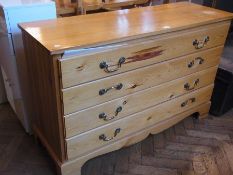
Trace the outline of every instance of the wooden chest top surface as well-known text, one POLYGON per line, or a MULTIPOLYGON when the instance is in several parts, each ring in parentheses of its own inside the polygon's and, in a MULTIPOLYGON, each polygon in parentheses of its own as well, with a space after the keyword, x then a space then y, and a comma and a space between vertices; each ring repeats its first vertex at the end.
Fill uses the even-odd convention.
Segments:
POLYGON ((233 14, 226 12, 198 5, 186 2, 182 2, 180 3, 175 3, 151 7, 137 8, 129 10, 124 10, 88 15, 84 15, 37 22, 25 23, 19 25, 23 30, 27 32, 43 45, 51 54, 57 54, 62 53, 66 50, 96 46, 105 44, 109 44, 148 36, 160 34, 207 24, 225 20, 233 19, 233 14))

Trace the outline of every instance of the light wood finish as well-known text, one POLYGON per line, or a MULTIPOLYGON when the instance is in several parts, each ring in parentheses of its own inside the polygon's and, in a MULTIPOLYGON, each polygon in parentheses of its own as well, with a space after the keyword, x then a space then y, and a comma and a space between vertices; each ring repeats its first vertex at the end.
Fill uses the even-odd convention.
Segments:
MULTIPOLYGON (((233 118, 233 110, 219 118, 213 117, 210 115, 205 119, 198 121, 190 117, 186 118, 175 125, 155 135, 150 135, 140 142, 126 148, 103 155, 97 157, 85 163, 82 169, 82 175, 102 175, 111 174, 124 175, 128 173, 131 175, 138 175, 139 170, 143 175, 151 175, 152 170, 156 173, 171 175, 174 172, 179 172, 186 175, 200 174, 200 170, 207 175, 220 175, 231 174, 232 170, 230 166, 233 160, 230 157, 233 148, 233 144, 227 141, 231 137, 233 125, 232 126, 233 118), (228 145, 229 150, 225 146, 228 145), (223 166, 216 166, 218 165, 225 165, 223 166)), ((8 105, 1 105, 0 116, 1 123, 0 124, 1 128, 0 137, 2 150, 4 153, 1 157, 0 172, 10 172, 11 175, 28 174, 32 174, 33 171, 43 175, 54 175, 54 169, 51 161, 42 146, 35 145, 33 139, 24 133, 14 114, 8 105), (16 159, 20 156, 20 161, 16 159)))
POLYGON ((144 4, 148 2, 150 0, 107 0, 104 2, 101 0, 83 0, 82 3, 83 3, 82 8, 83 6, 83 14, 86 14, 87 11, 97 10, 102 9, 111 10, 115 9, 119 9, 119 10, 124 7, 131 6, 135 5, 135 6, 144 4))
POLYGON ((34 114, 33 127, 34 133, 40 139, 47 149, 55 162, 59 173, 63 175, 81 175, 81 166, 90 158, 116 150, 142 140, 150 133, 155 134, 173 125, 188 115, 200 112, 202 117, 208 112, 210 100, 212 93, 214 78, 230 23, 233 14, 188 3, 178 3, 154 7, 150 7, 114 12, 76 17, 22 24, 19 26, 22 28, 28 69, 31 102, 32 106, 31 113, 34 114), (135 52, 140 52, 139 59, 144 60, 127 64, 122 64, 119 71, 111 74, 106 73, 98 67, 101 60, 116 63, 120 56, 126 56, 128 62, 135 52), (112 121, 104 122, 98 118, 99 112, 104 112, 109 116, 101 115, 102 118, 112 116, 118 105, 124 103, 123 110, 118 110, 119 117, 112 121), (156 57, 156 50, 152 55, 151 50, 155 49, 159 44, 164 50, 162 55, 156 57), (188 92, 184 91, 186 81, 190 83, 188 92), (198 86, 193 87, 197 77, 199 78, 198 86), (117 90, 115 86, 122 83, 122 87, 117 90), (115 136, 110 142, 106 141, 113 136, 115 136))
POLYGON ((70 139, 66 139, 67 143, 67 151, 68 159, 71 159, 93 151, 103 146, 108 144, 121 138, 148 127, 153 125, 166 119, 172 116, 199 105, 209 101, 211 97, 213 85, 209 86, 201 89, 178 98, 169 101, 156 106, 135 114, 129 116, 121 120, 116 121, 110 124, 104 126, 100 128, 95 129, 71 138, 70 139), (114 137, 114 132, 120 127, 120 132, 110 141, 103 141, 98 138, 103 134, 108 138, 114 137), (188 102, 186 106, 182 106, 182 103, 186 102, 187 100, 188 102), (188 101, 193 98, 195 98, 195 102, 188 101))
POLYGON ((63 101, 64 107, 64 114, 67 114, 89 107, 111 100, 115 98, 130 94, 168 81, 208 68, 219 64, 219 59, 222 51, 222 47, 223 46, 190 55, 153 65, 143 68, 117 75, 82 85, 62 90, 63 101), (123 85, 122 89, 118 90, 113 89, 103 95, 99 95, 99 90, 103 89, 118 85, 118 84, 122 83, 123 85), (188 64, 194 60, 199 57, 204 59, 204 62, 200 65, 198 60, 196 60, 194 66, 189 69, 188 64))
POLYGON ((210 40, 202 49, 198 49, 198 51, 216 46, 223 45, 225 41, 228 29, 229 29, 229 22, 223 22, 189 30, 173 33, 166 35, 148 38, 144 39, 141 41, 136 41, 121 43, 122 44, 111 45, 109 49, 106 48, 98 49, 100 51, 92 51, 93 49, 88 52, 86 51, 82 55, 81 53, 70 56, 64 55, 61 61, 61 70, 62 84, 63 88, 72 86, 93 80, 109 76, 141 67, 152 64, 171 59, 172 58, 177 57, 195 52, 197 49, 193 45, 193 41, 196 39, 201 41, 207 36, 209 36, 210 40), (126 58, 125 63, 122 64, 118 71, 110 73, 106 73, 104 69, 100 69, 100 63, 104 61, 110 65, 110 70, 117 68, 117 65, 121 57, 126 58))
POLYGON ((78 4, 77 2, 73 2, 70 0, 55 0, 56 4, 57 14, 58 17, 63 17, 68 16, 75 15, 77 11, 78 4))
POLYGON ((109 12, 107 15, 103 13, 92 15, 86 15, 70 17, 65 19, 60 19, 20 24, 20 27, 32 36, 53 54, 56 53, 62 53, 66 50, 81 48, 122 41, 160 34, 194 27, 226 20, 230 20, 233 16, 232 14, 214 9, 201 6, 185 2, 175 3, 151 7, 139 8, 128 10, 109 12))
POLYGON ((47 149, 53 157, 57 162, 64 161, 66 158, 64 138, 63 125, 63 120, 61 114, 61 108, 59 93, 59 82, 57 74, 57 70, 58 68, 56 64, 57 57, 52 57, 47 50, 44 49, 39 43, 34 41, 32 37, 23 32, 24 47, 26 52, 26 58, 34 58, 32 59, 26 59, 26 63, 28 68, 28 72, 30 84, 29 93, 31 95, 30 102, 31 104, 30 113, 33 114, 32 123, 33 129, 36 135, 40 137, 47 149))
POLYGON ((58 10, 55 12, 57 12, 57 16, 59 17, 63 17, 76 15, 76 8, 74 7, 61 7, 56 9, 58 10))
MULTIPOLYGON (((138 168, 143 175, 151 175, 152 169, 157 173, 172 175, 167 172, 179 172, 186 175, 200 174, 200 171, 207 175, 220 175, 231 174, 233 167, 230 167, 232 161, 231 156, 233 144, 228 141, 233 133, 233 109, 220 118, 213 117, 210 115, 206 118, 199 121, 191 117, 186 118, 189 114, 186 112, 185 119, 165 130, 155 135, 150 135, 138 143, 104 155, 99 156, 85 163, 82 169, 82 175, 102 175, 111 174, 124 175, 128 173, 131 175, 138 175, 138 168), (227 150, 226 144, 229 145, 227 150)), ((1 149, 4 153, 0 159, 0 172, 10 172, 11 175, 28 174, 32 174, 32 172, 36 172, 41 175, 55 175, 54 171, 54 167, 51 160, 43 147, 35 144, 33 138, 28 136, 23 130, 14 113, 8 104, 4 104, 0 106, 0 141, 1 149), (20 157, 20 161, 16 158, 20 157)), ((172 116, 173 119, 178 116, 172 116)), ((76 165, 73 169, 75 172, 76 165)))
POLYGON ((65 163, 61 166, 61 170, 62 174, 71 175, 81 175, 81 168, 86 161, 91 159, 92 158, 106 153, 107 152, 111 152, 119 149, 126 146, 129 146, 138 142, 139 142, 144 139, 151 133, 155 134, 161 132, 167 128, 171 127, 172 126, 185 118, 190 115, 191 115, 196 112, 200 114, 200 117, 205 116, 206 116, 209 111, 210 105, 210 103, 206 103, 201 105, 184 112, 171 117, 165 120, 147 128, 141 131, 128 136, 121 139, 117 141, 104 146, 97 150, 89 153, 86 155, 79 157, 78 158, 65 163))
POLYGON ((121 98, 112 100, 112 101, 101 104, 100 105, 65 116, 65 121, 66 139, 71 137, 109 123, 122 118, 128 115, 138 112, 147 108, 168 100, 175 98, 179 96, 197 89, 214 83, 215 75, 216 75, 217 67, 212 67, 212 68, 190 75, 173 81, 138 92, 121 98), (115 118, 108 121, 99 118, 99 115, 104 112, 109 118, 113 117, 115 118), (190 86, 190 88, 195 88, 190 90, 185 90, 184 85, 188 83, 190 86), (122 111, 116 115, 116 111, 118 107, 122 107, 122 111), (198 79, 198 82, 195 86, 195 83, 198 79))

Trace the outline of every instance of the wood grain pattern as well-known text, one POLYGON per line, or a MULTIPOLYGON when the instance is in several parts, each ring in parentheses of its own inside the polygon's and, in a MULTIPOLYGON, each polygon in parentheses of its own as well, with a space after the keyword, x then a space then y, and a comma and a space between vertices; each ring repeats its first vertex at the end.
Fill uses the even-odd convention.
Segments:
POLYGON ((31 35, 52 53, 62 53, 66 50, 81 48, 122 41, 154 35, 190 28, 198 26, 232 19, 233 15, 230 13, 206 7, 185 2, 175 3, 151 7, 138 8, 130 10, 125 10, 110 12, 107 15, 103 13, 92 15, 84 15, 53 20, 20 24, 20 27, 31 35))
MULTIPOLYGON (((140 170, 143 175, 151 175, 150 169, 154 168, 155 172, 163 175, 168 171, 177 171, 177 175, 183 174, 188 175, 200 174, 201 167, 203 173, 207 175, 213 175, 232 174, 233 170, 231 165, 233 160, 231 158, 233 144, 231 143, 232 137, 233 109, 219 118, 208 115, 208 118, 198 121, 190 117, 188 117, 171 128, 163 131, 158 134, 149 136, 144 140, 136 144, 95 158, 85 163, 82 169, 82 175, 90 175, 90 173, 101 175, 126 175, 128 172, 131 175, 138 175, 138 172, 133 172, 134 169, 140 170), (167 138, 168 133, 175 136, 172 138, 167 138)), ((9 174, 13 175, 26 174, 32 174, 55 175, 53 163, 46 152, 43 146, 39 146, 34 143, 33 137, 28 136, 24 131, 8 103, 0 106, 0 150, 1 154, 0 161, 0 172, 2 175, 9 174)), ((191 113, 191 109, 186 115, 187 116, 191 113)), ((200 110, 199 107, 195 110, 200 110)), ((75 175, 79 174, 76 171, 75 175)), ((179 121, 177 116, 176 120, 179 121)), ((208 111, 206 106, 206 111, 208 111)))
POLYGON ((83 0, 83 12, 85 15, 87 11, 102 9, 119 9, 119 11, 122 7, 126 7, 136 5, 144 4, 148 2, 148 0, 118 0, 110 1, 108 0, 104 2, 97 0, 83 0))
POLYGON ((205 87, 188 94, 182 96, 161 104, 140 112, 129 116, 120 120, 118 120, 110 124, 102 126, 102 127, 94 129, 74 137, 66 139, 67 145, 67 153, 68 159, 71 159, 93 151, 101 147, 133 133, 153 125, 166 119, 172 116, 185 111, 201 104, 209 101, 211 97, 212 93, 213 85, 205 87), (99 136, 103 134, 107 137, 113 137, 115 130, 120 128, 120 133, 115 136, 115 138, 110 141, 104 141, 99 139, 99 136), (195 98, 194 102, 188 101, 193 98, 195 98), (189 102, 184 106, 181 104, 185 102, 189 102))
POLYGON ((64 108, 64 114, 69 114, 78 110, 97 105, 101 103, 139 91, 165 82, 170 81, 183 76, 200 71, 219 64, 219 60, 222 50, 222 46, 197 53, 189 55, 179 58, 146 67, 109 77, 96 81, 77 86, 71 88, 63 89, 62 92, 64 108), (99 95, 99 90, 107 88, 118 85, 120 83, 124 84, 123 85, 122 89, 118 90, 113 89, 103 95, 99 95), (205 61, 200 65, 196 59, 194 66, 189 69, 188 64, 194 60, 199 57, 203 58, 205 61))
MULTIPOLYGON (((154 7, 150 7, 111 12, 107 14, 99 14, 20 24, 23 34, 29 78, 30 78, 31 113, 34 114, 33 123, 33 129, 56 163, 58 173, 65 175, 81 175, 81 166, 90 158, 116 150, 143 140, 150 134, 155 134, 175 124, 189 115, 199 113, 202 117, 208 113, 213 86, 213 80, 231 19, 233 18, 233 14, 189 3, 179 3, 154 7), (129 97, 135 101, 140 101, 151 104, 137 111, 132 107, 134 103, 129 103, 133 111, 128 110, 120 119, 106 124, 99 124, 88 127, 81 128, 76 136, 76 130, 66 138, 65 124, 71 116, 94 108, 99 109, 105 105, 118 104, 118 100, 129 97), (126 62, 122 66, 122 71, 107 75, 103 72, 94 71, 100 60, 93 56, 109 56, 106 60, 115 64, 121 54, 127 58, 126 62), (195 90, 188 93, 183 93, 184 84, 174 83, 187 81, 192 84, 194 80, 190 78, 200 74, 200 85, 195 90), (157 99, 153 101, 147 97, 142 101, 145 94, 157 99), (115 137, 108 142, 102 141, 113 136, 115 137), (91 66, 87 68, 86 63, 82 59, 87 60, 91 66), (116 86, 121 83, 123 87, 116 90, 116 86), (77 74, 79 70, 84 74, 77 74), (209 79, 203 75, 209 75, 209 79), (167 90, 163 84, 167 84, 167 90), (152 92, 148 91, 157 89, 152 92)), ((155 172, 154 168, 147 169, 142 166, 127 165, 121 166, 117 164, 114 169, 124 172, 130 167, 129 175, 146 170, 151 173, 155 172)), ((142 145, 142 156, 150 156, 153 152, 152 137, 147 144, 142 145)), ((176 145, 169 144, 169 148, 184 149, 188 151, 194 149, 192 146, 176 145)), ((116 160, 127 160, 127 151, 122 150, 120 154, 116 156, 116 160)), ((164 136, 172 140, 175 136, 172 127, 164 136)), ((142 158, 141 162, 150 166, 155 160, 142 158)), ((99 174, 93 168, 88 170, 87 174, 99 174)), ((201 152, 209 151, 209 149, 201 146, 197 150, 201 152)), ((168 171, 164 170, 164 174, 176 174, 174 170, 168 171)), ((186 126, 192 128, 193 124, 187 121, 186 126)), ((84 113, 76 118, 84 117, 90 113, 84 113)), ((198 169, 199 165, 196 161, 193 168, 198 169)), ((101 164, 97 163, 93 167, 100 168, 101 164)), ((213 137, 222 138, 219 134, 213 137)), ((110 113, 111 107, 107 106, 110 113)), ((178 132, 183 132, 181 127, 178 132)), ((189 131, 189 135, 195 133, 189 131)), ((205 172, 200 170, 199 174, 205 172)), ((185 174, 183 171, 178 174, 185 174)))
POLYGON ((170 100, 179 96, 197 89, 214 83, 215 75, 216 75, 217 67, 212 67, 212 68, 190 75, 173 81, 138 92, 121 98, 115 99, 109 102, 92 107, 67 116, 65 116, 65 128, 66 138, 68 138, 84 132, 88 131, 97 127, 105 125, 122 118, 134 113, 141 111, 147 108, 158 104, 165 101, 170 100), (115 116, 113 120, 107 121, 99 118, 99 114, 104 113, 110 118, 115 116), (185 90, 184 86, 186 83, 190 83, 190 88, 195 88, 191 90, 185 90), (116 109, 122 106, 122 111, 116 115, 116 109), (199 84, 194 85, 197 79, 199 84))
POLYGON ((31 98, 30 99, 31 106, 30 110, 30 114, 33 114, 32 123, 34 134, 39 136, 45 146, 52 156, 53 160, 54 158, 56 162, 63 162, 66 158, 63 127, 63 119, 61 115, 61 109, 59 89, 58 73, 57 68, 58 70, 56 58, 51 56, 48 51, 44 48, 30 36, 23 31, 23 36, 26 58, 27 66, 29 73, 28 73, 30 81, 29 93, 31 98))
POLYGON ((142 67, 188 54, 205 49, 210 48, 217 46, 224 45, 224 44, 229 26, 229 22, 224 22, 206 26, 183 31, 176 32, 160 36, 145 38, 142 40, 136 40, 108 46, 104 46, 99 48, 93 49, 89 49, 85 50, 85 54, 80 53, 80 51, 76 54, 69 56, 64 55, 60 61, 62 84, 63 88, 71 87, 72 86, 90 81, 106 77, 127 71, 142 67), (100 63, 104 61, 109 65, 109 70, 117 69, 118 63, 120 58, 124 57, 126 59, 117 72, 107 73, 103 70, 105 69, 100 69, 100 63), (208 35, 210 39, 206 45, 201 49, 195 49, 192 42, 196 39, 201 41, 208 35))
POLYGON ((111 151, 117 150, 123 147, 132 145, 133 144, 139 142, 144 139, 153 131, 154 134, 157 133, 161 132, 177 123, 193 113, 198 112, 201 116, 205 116, 208 112, 210 107, 210 103, 205 103, 201 105, 184 112, 171 117, 164 121, 150 127, 146 128, 143 130, 121 139, 108 145, 104 146, 97 150, 89 153, 89 154, 79 157, 73 160, 69 161, 65 163, 61 166, 61 172, 66 175, 81 175, 81 168, 86 161, 89 160, 94 157, 105 154, 108 152, 113 152, 111 151))

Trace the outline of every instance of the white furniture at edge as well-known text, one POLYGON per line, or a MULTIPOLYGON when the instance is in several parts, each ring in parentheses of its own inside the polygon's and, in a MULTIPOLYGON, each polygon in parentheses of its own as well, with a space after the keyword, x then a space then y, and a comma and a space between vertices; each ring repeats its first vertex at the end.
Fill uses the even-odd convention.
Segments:
MULTIPOLYGON (((20 63, 25 58, 24 54, 23 43, 20 30, 17 25, 18 23, 32 21, 50 19, 56 18, 56 10, 55 3, 50 0, 0 0, 0 62, 7 98, 12 108, 21 122, 27 132, 30 132, 30 126, 29 117, 30 115, 28 111, 27 94, 26 96, 28 90, 24 83, 20 82, 26 80, 27 74, 27 69, 22 65, 17 64, 17 60, 21 59, 20 63), (25 85, 20 87, 20 84, 25 85)), ((35 30, 36 33, 36 27, 35 30)))

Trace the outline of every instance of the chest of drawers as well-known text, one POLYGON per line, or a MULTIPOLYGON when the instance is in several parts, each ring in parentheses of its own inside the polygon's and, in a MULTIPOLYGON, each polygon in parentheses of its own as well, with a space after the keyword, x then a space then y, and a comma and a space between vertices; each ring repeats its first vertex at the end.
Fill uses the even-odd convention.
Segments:
POLYGON ((67 175, 80 175, 82 166, 86 161, 99 155, 104 154, 141 141, 150 134, 155 134, 170 127, 188 116, 192 115, 203 117, 208 114, 215 76, 224 44, 233 14, 189 3, 177 3, 155 7, 149 7, 91 15, 72 17, 62 19, 20 24, 22 30, 30 82, 31 112, 33 116, 33 129, 35 134, 45 146, 56 163, 59 174, 67 175))

